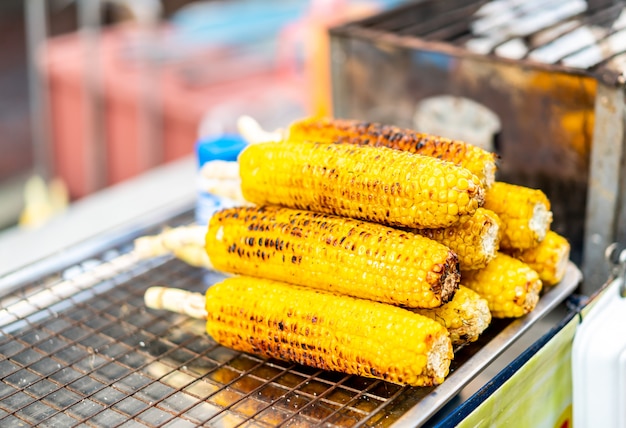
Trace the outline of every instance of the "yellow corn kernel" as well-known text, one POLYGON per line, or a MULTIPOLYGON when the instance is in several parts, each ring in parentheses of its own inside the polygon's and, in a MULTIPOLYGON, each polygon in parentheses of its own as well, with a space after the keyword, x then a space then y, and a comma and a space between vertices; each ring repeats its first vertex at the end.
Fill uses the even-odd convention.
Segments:
POLYGON ((323 369, 387 380, 394 383, 422 386, 440 384, 448 374, 450 362, 453 357, 452 348, 448 332, 442 325, 428 318, 396 306, 321 291, 270 280, 248 277, 231 277, 209 288, 206 293, 207 332, 218 343, 237 350, 271 358, 275 358, 323 369))
POLYGON ((497 215, 491 211, 484 208, 479 208, 472 217, 465 221, 447 228, 435 229, 415 229, 417 233, 441 243, 450 249, 458 255, 460 270, 480 269, 495 257, 499 247, 500 233, 499 220, 497 215))
POLYGON ((452 300, 438 308, 430 309, 415 309, 412 311, 428 317, 438 322, 448 329, 453 346, 457 346, 476 341, 481 333, 488 327, 491 321, 491 313, 486 299, 482 298, 479 294, 461 284, 452 300))
POLYGON ((374 123, 354 120, 323 118, 308 118, 291 123, 288 132, 288 141, 311 141, 355 144, 387 147, 442 159, 467 169, 479 178, 486 189, 491 186, 495 180, 496 162, 496 155, 478 147, 462 141, 449 139, 412 130, 374 123))
POLYGON ((390 225, 417 228, 433 228, 446 227, 470 217, 483 202, 484 192, 478 179, 467 170, 438 159, 380 147, 358 146, 343 144, 303 142, 299 144, 271 143, 262 143, 250 145, 243 150, 239 157, 243 196, 249 201, 260 205, 271 204, 327 213, 390 225), (454 203, 459 209, 449 213, 449 203, 454 203), (455 203, 448 200, 451 191, 454 195, 455 203))
POLYGON ((453 251, 443 245, 420 235, 395 229, 378 224, 318 213, 273 206, 259 207, 240 207, 225 209, 215 213, 209 223, 206 236, 206 251, 213 266, 220 271, 267 278, 408 307, 437 307, 451 299, 458 286, 459 279, 458 260, 453 251))
POLYGON ((561 281, 565 274, 570 254, 571 246, 566 238, 553 231, 548 231, 544 240, 537 246, 533 248, 525 250, 512 250, 508 254, 526 263, 534 270, 538 273, 540 278, 545 286, 551 286, 555 285, 561 281))
POLYGON ((494 318, 500 318, 521 317, 534 309, 538 301, 542 287, 542 283, 537 273, 526 264, 519 260, 502 253, 498 254, 486 267, 479 270, 467 271, 462 271, 462 284, 476 292, 488 302, 491 313, 494 318))
POLYGON ((485 201, 483 207, 496 213, 500 219, 502 235, 500 243, 500 249, 524 249, 531 248, 537 245, 544 239, 553 219, 550 202, 542 190, 501 182, 496 182, 486 193, 485 201))

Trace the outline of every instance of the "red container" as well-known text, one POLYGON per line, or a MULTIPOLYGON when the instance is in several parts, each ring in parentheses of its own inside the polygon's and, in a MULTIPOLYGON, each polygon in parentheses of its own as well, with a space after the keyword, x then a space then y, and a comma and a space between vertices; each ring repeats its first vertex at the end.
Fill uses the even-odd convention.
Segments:
POLYGON ((237 58, 224 60, 224 50, 197 52, 181 60, 147 64, 133 55, 133 46, 137 46, 138 31, 133 27, 121 26, 104 30, 97 40, 97 49, 88 49, 78 33, 56 37, 49 40, 39 66, 49 84, 51 126, 55 173, 66 182, 72 199, 80 198, 100 188, 130 178, 153 166, 192 154, 198 135, 198 127, 203 118, 222 105, 235 102, 244 108, 239 114, 263 116, 268 97, 284 96, 284 102, 301 108, 293 114, 304 114, 306 107, 305 94, 300 89, 300 78, 293 68, 274 65, 272 58, 237 58), (94 96, 88 97, 88 72, 98 84, 94 96), (98 108, 99 126, 93 126, 88 108, 98 108), (146 92, 152 101, 152 109, 146 109, 146 92), (94 153, 104 153, 105 159, 98 159, 94 153), (100 152, 93 149, 97 144, 104 146, 100 152))

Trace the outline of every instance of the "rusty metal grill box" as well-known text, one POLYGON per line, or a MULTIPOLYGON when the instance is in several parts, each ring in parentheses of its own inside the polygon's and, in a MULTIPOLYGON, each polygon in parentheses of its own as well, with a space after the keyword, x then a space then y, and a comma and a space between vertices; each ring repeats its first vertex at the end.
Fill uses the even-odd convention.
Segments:
POLYGON ((499 153, 497 179, 543 189, 551 199, 554 216, 553 229, 565 235, 573 244, 572 260, 581 266, 584 277, 583 292, 590 293, 606 281, 608 270, 603 258, 604 250, 611 242, 626 240, 626 211, 625 207, 626 167, 624 162, 626 113, 624 97, 626 62, 626 15, 624 2, 544 1, 481 1, 431 0, 411 3, 378 15, 330 29, 334 115, 388 123, 470 141, 478 133, 487 131, 489 137, 476 142, 499 153))

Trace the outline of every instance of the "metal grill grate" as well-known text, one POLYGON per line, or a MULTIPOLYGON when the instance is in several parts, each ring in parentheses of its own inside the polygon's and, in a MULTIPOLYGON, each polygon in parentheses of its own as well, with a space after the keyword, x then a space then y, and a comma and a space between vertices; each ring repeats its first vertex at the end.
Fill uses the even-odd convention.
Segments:
POLYGON ((415 37, 427 42, 443 42, 476 54, 497 56, 510 59, 529 59, 540 63, 564 66, 594 72, 609 72, 622 76, 626 70, 626 7, 624 2, 572 0, 532 0, 528 1, 506 0, 491 1, 481 0, 466 2, 455 0, 424 0, 364 20, 356 24, 370 30, 408 37, 415 37))
POLYGON ((396 402, 411 389, 379 381, 333 373, 277 361, 268 361, 218 346, 204 332, 204 323, 181 315, 146 309, 143 302, 144 291, 150 286, 163 284, 202 292, 220 276, 166 258, 146 262, 136 260, 125 245, 41 280, 3 298, 0 314, 0 425, 74 426, 84 423, 88 426, 166 426, 193 426, 207 424, 214 426, 288 426, 327 423, 332 426, 346 426, 378 424, 382 416, 392 423, 389 413, 376 417, 387 407, 396 402))
MULTIPOLYGON (((0 297, 0 426, 104 426, 108 428, 122 426, 241 426, 252 427, 325 425, 330 426, 390 426, 431 393, 434 388, 409 388, 381 381, 329 372, 275 360, 266 360, 218 346, 204 331, 204 322, 173 313, 146 309, 143 299, 144 291, 151 286, 164 285, 202 292, 222 276, 166 257, 145 261, 137 259, 131 252, 132 240, 129 236, 127 241, 70 267, 55 272, 0 297)), ((446 381, 451 388, 440 394, 451 398, 485 364, 512 342, 517 335, 540 317, 540 312, 535 319, 529 317, 507 334, 505 343, 493 339, 513 322, 495 322, 481 340, 457 351, 452 369, 462 379, 446 381), (459 367, 482 351, 490 355, 471 366, 469 375, 461 375, 459 367), (483 349, 488 342, 496 348, 483 349)), ((567 296, 576 284, 575 280, 553 298, 545 297, 546 306, 536 312, 547 311, 567 296)), ((191 222, 191 215, 187 214, 169 224, 191 222)), ((424 417, 435 412, 437 407, 421 413, 424 417)))

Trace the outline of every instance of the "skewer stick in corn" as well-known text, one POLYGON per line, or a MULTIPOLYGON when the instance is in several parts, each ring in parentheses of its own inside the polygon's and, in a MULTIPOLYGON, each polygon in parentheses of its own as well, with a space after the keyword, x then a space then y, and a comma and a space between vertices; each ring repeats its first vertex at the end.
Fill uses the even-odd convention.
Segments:
POLYGON ((502 238, 499 245, 503 249, 524 249, 531 248, 537 245, 545 238, 553 219, 550 202, 542 190, 501 182, 496 182, 486 193, 485 201, 483 207, 496 213, 501 221, 502 238))
POLYGON ((203 164, 199 172, 202 178, 201 185, 201 191, 214 194, 228 201, 229 206, 240 205, 249 205, 249 202, 245 201, 241 192, 241 180, 239 176, 239 167, 236 161, 211 160, 203 164))
POLYGON ((428 317, 438 322, 448 329, 453 346, 457 346, 476 341, 480 335, 489 325, 492 317, 488 306, 488 302, 477 293, 461 284, 452 300, 438 308, 428 309, 415 309, 412 311, 428 317))
POLYGON ((532 311, 538 302, 542 287, 542 283, 537 273, 526 264, 519 260, 500 252, 484 269, 462 272, 462 284, 473 290, 487 300, 493 318, 505 318, 520 317, 532 311))
POLYGON ((241 152, 239 159, 243 196, 249 201, 260 205, 271 204, 327 213, 390 225, 414 228, 434 228, 447 227, 470 217, 483 202, 484 191, 478 179, 466 169, 438 159, 385 148, 327 143, 314 143, 304 142, 299 144, 263 143, 249 145, 241 152))
MULTIPOLYGON (((249 277, 232 277, 210 287, 206 293, 207 332, 216 342, 233 349, 266 357, 280 359, 327 370, 381 379, 396 383, 417 386, 439 385, 448 374, 453 352, 448 332, 442 325, 428 318, 401 308, 381 303, 334 294, 269 280, 249 277)), ((159 297, 159 291, 145 294, 147 298, 159 297)), ((158 302, 147 302, 150 307, 158 307, 158 302)))
POLYGON ((459 140, 453 140, 397 127, 355 120, 323 118, 309 118, 293 122, 287 132, 287 141, 311 141, 355 144, 387 147, 442 159, 467 169, 479 178, 486 189, 494 183, 496 169, 495 155, 483 149, 459 140))
POLYGON ((482 208, 478 208, 474 215, 467 220, 447 228, 435 229, 414 229, 417 233, 441 243, 448 247, 458 255, 460 270, 472 270, 482 268, 495 257, 499 248, 500 233, 499 220, 496 214, 489 210, 482 208))
POLYGON ((570 254, 571 247, 566 238, 553 231, 548 231, 544 240, 537 246, 533 248, 525 250, 511 250, 508 254, 522 261, 527 264, 538 273, 540 278, 545 286, 551 286, 555 285, 561 281, 565 274, 570 254))
POLYGON ((415 233, 403 231, 378 224, 324 214, 273 206, 259 207, 237 207, 218 211, 211 218, 206 236, 206 251, 213 266, 221 271, 267 278, 402 306, 427 308, 436 307, 450 300, 458 287, 459 280, 458 261, 456 254, 444 245, 415 233))
POLYGON ((167 254, 171 254, 192 266, 213 269, 205 249, 205 244, 206 226, 198 225, 189 225, 172 228, 167 228, 157 235, 150 235, 137 238, 134 242, 134 253, 142 259, 161 256, 167 254))

